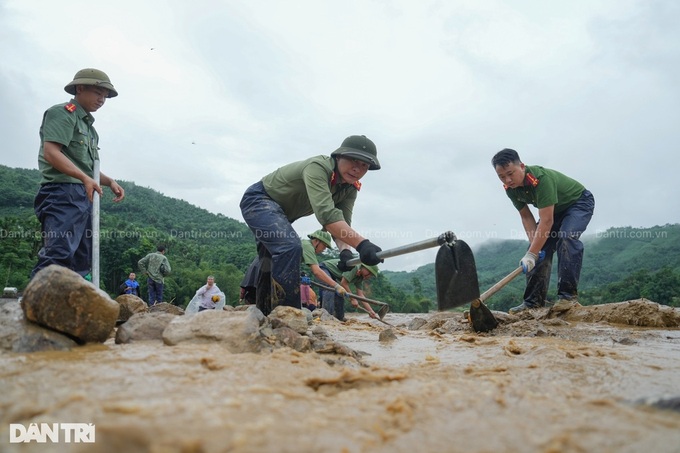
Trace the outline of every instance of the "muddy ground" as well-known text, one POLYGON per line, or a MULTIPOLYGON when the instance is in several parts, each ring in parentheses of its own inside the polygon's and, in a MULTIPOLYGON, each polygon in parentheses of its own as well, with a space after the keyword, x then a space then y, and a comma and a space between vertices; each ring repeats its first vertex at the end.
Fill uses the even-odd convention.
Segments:
POLYGON ((70 352, 0 353, 0 451, 19 452, 67 451, 90 452, 361 452, 680 452, 680 411, 641 403, 680 397, 680 329, 676 327, 640 327, 655 324, 660 317, 637 304, 613 304, 582 309, 548 320, 539 312, 485 334, 476 334, 467 328, 462 314, 386 315, 393 328, 361 314, 351 315, 347 323, 322 322, 331 337, 362 353, 360 361, 347 356, 296 352, 286 349, 260 354, 231 354, 218 344, 166 346, 160 340, 118 345, 111 340, 101 345, 87 345, 70 352), (96 424, 95 444, 9 444, 8 424, 81 422, 96 424), (428 322, 422 330, 408 330, 417 317, 428 322))

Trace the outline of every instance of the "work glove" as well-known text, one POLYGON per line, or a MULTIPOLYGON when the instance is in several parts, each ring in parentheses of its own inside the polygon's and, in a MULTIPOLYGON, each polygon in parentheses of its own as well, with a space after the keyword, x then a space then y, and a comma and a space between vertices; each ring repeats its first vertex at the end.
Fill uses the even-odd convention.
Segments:
POLYGON ((538 255, 528 251, 524 256, 519 263, 523 270, 525 274, 529 272, 534 268, 536 264, 541 262, 545 256, 545 251, 541 250, 538 255))
POLYGON ((347 266, 347 261, 348 261, 354 258, 354 256, 350 249, 346 249, 341 252, 340 253, 340 259, 337 265, 339 270, 342 272, 347 272, 351 270, 352 266, 347 266))
POLYGON ((377 257, 377 253, 383 250, 380 247, 372 243, 368 239, 364 239, 356 248, 359 253, 361 262, 367 265, 376 265, 383 262, 385 261, 377 257))
POLYGON ((335 294, 341 297, 345 297, 346 293, 347 294, 346 290, 342 285, 338 284, 336 284, 334 288, 335 290, 335 294))

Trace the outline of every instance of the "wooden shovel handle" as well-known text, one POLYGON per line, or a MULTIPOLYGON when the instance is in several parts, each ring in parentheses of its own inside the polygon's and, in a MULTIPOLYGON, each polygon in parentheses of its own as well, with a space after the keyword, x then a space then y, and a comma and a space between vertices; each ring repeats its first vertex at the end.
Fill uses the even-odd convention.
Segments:
POLYGON ((489 289, 482 294, 479 299, 484 302, 493 295, 505 286, 517 276, 522 273, 522 267, 520 266, 514 270, 509 274, 501 280, 495 284, 489 289))

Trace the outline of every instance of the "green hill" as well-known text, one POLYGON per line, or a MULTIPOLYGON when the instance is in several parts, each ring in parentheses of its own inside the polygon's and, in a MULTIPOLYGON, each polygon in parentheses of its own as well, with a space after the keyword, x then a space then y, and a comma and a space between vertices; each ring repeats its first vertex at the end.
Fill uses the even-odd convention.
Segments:
MULTIPOLYGON (((188 303, 197 288, 204 284, 207 276, 212 273, 232 304, 238 300, 239 284, 245 270, 256 254, 254 238, 245 223, 206 210, 131 182, 119 181, 126 191, 126 199, 121 203, 112 203, 110 191, 106 191, 102 201, 100 235, 101 287, 113 295, 130 271, 137 271, 137 261, 161 243, 168 247, 167 255, 173 267, 173 273, 166 281, 166 298, 181 306, 188 303)), ((597 236, 583 237, 586 245, 579 297, 584 304, 611 302, 643 297, 665 304, 680 306, 680 224, 670 224, 644 229, 627 227, 612 228, 597 236)), ((10 168, 0 165, 0 275, 6 286, 25 287, 41 244, 40 226, 33 212, 33 199, 38 189, 40 177, 38 170, 10 168)), ((410 272, 383 272, 371 282, 371 298, 389 302, 393 311, 420 312, 436 308, 434 262, 410 272)), ((514 269, 527 247, 527 242, 518 240, 488 241, 473 250, 482 293, 514 269)), ((521 275, 489 300, 491 308, 505 310, 521 301, 525 280, 521 275)), ((556 276, 551 281, 551 295, 555 294, 556 276)), ((146 294, 145 282, 141 282, 143 294, 146 294)), ((558 264, 553 263, 554 274, 558 264)))
MULTIPOLYGON (((583 236, 585 247, 584 260, 579 287, 581 303, 588 304, 611 302, 641 297, 646 297, 657 302, 680 307, 680 285, 674 285, 675 280, 680 280, 680 224, 670 224, 645 229, 628 227, 612 228, 596 236, 583 236)), ((480 291, 484 292, 516 268, 528 245, 528 241, 516 240, 487 241, 473 250, 479 279, 480 291)), ((410 272, 384 272, 385 276, 395 288, 406 293, 420 292, 426 298, 436 300, 434 272, 435 266, 433 262, 410 272)), ((524 288, 524 276, 519 276, 488 301, 492 308, 504 310, 521 302, 524 288)), ((557 281, 556 273, 557 263, 556 255, 553 261, 553 275, 549 297, 554 297, 557 281)))

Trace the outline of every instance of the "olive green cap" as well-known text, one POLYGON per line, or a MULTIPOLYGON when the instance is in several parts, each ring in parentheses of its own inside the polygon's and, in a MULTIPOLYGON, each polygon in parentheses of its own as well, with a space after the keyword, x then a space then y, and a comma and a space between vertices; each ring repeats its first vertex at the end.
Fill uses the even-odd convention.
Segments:
POLYGON ((116 97, 118 93, 112 84, 108 76, 103 71, 92 68, 88 68, 78 71, 75 75, 73 81, 66 85, 64 89, 68 93, 72 95, 76 95, 76 85, 85 85, 98 86, 109 90, 108 98, 116 97))
POLYGON ((367 265, 363 263, 360 265, 367 269, 376 277, 378 276, 379 270, 377 265, 367 265))
POLYGON ((309 239, 317 239, 326 245, 326 247, 331 248, 332 248, 332 236, 326 231, 320 230, 318 230, 308 235, 309 239))
POLYGON ((334 151, 330 156, 341 156, 360 160, 369 164, 369 170, 377 170, 381 168, 380 164, 377 157, 377 150, 374 143, 364 135, 354 135, 349 137, 348 137, 342 142, 341 147, 334 151))

